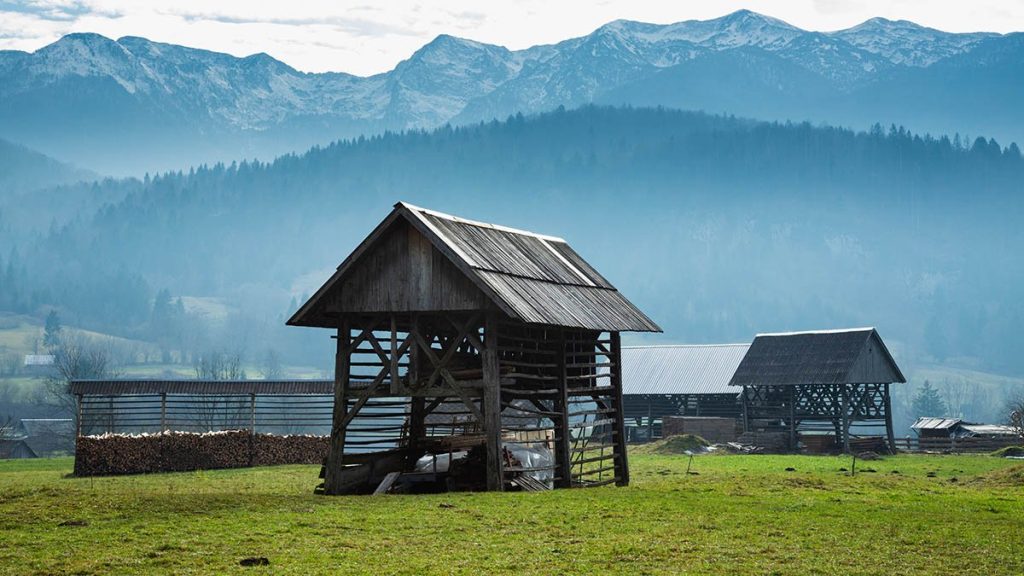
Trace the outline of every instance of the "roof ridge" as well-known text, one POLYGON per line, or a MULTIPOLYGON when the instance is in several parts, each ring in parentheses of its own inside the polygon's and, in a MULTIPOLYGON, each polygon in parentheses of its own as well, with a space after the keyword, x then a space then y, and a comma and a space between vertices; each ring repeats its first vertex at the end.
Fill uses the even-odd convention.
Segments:
POLYGON ((473 220, 438 211, 414 205, 400 200, 395 207, 402 206, 410 210, 463 224, 502 231, 516 234, 534 237, 543 240, 566 243, 568 242, 562 238, 497 224, 473 220))
POLYGON ((692 348, 731 347, 749 347, 750 343, 722 343, 718 344, 669 344, 647 345, 641 345, 621 346, 622 349, 642 349, 665 348, 692 348))
POLYGON ((877 330, 872 326, 867 327, 848 328, 838 329, 832 329, 812 330, 800 331, 780 332, 758 333, 754 337, 771 336, 787 336, 809 334, 829 334, 840 333, 863 332, 877 330))

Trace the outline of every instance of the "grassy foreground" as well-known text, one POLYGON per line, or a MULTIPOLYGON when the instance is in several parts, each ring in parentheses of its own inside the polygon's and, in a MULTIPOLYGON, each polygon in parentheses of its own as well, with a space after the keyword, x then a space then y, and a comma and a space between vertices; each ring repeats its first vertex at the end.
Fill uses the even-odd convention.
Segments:
POLYGON ((513 494, 452 494, 421 496, 323 497, 311 495, 317 467, 297 466, 93 479, 64 478, 71 468, 71 459, 0 462, 0 573, 9 574, 329 574, 680 574, 1024 574, 1024 467, 1018 462, 983 456, 901 456, 857 465, 875 470, 850 477, 839 470, 850 466, 847 458, 794 456, 705 456, 694 458, 694 475, 686 475, 686 456, 637 455, 631 460, 634 482, 630 487, 513 494), (270 566, 242 567, 240 559, 266 556, 270 566))

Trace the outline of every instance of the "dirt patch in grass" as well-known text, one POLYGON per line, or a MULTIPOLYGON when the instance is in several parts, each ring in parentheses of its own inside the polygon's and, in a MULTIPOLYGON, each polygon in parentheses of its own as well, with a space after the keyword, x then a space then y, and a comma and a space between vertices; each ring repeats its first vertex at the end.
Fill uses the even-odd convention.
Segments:
POLYGON ((674 436, 639 446, 631 447, 630 451, 639 454, 680 455, 685 455, 686 451, 697 453, 703 452, 710 445, 706 440, 699 436, 690 434, 683 434, 674 436))

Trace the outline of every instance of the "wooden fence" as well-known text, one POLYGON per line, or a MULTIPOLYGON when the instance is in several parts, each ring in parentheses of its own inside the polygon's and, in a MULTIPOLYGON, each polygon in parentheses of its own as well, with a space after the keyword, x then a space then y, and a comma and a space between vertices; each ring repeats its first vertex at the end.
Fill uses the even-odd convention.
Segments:
POLYGON ((1024 439, 1011 437, 1005 438, 982 438, 970 437, 953 439, 949 438, 908 438, 898 438, 894 440, 895 448, 900 451, 921 452, 981 453, 994 451, 1009 446, 1019 446, 1024 445, 1024 439))

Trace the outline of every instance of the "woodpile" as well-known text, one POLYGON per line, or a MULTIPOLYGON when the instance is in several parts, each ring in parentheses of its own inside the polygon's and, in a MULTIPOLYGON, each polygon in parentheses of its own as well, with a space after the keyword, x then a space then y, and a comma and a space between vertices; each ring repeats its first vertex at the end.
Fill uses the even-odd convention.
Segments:
POLYGON ((788 432, 768 431, 749 431, 739 436, 737 442, 742 445, 753 446, 760 448, 763 453, 784 453, 789 451, 789 437, 788 432))
POLYGON ((329 438, 322 436, 277 436, 238 430, 206 433, 169 432, 160 434, 144 434, 140 435, 112 434, 80 437, 77 442, 74 472, 77 476, 111 475, 244 467, 258 465, 297 464, 312 464, 321 462, 327 453, 329 438))

